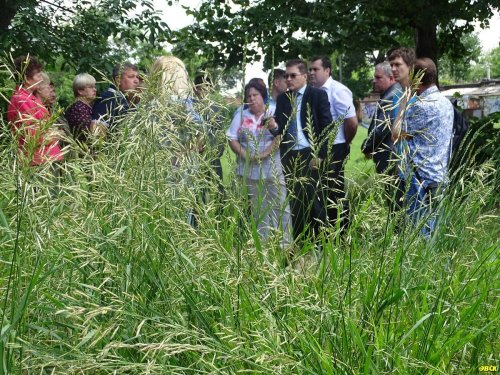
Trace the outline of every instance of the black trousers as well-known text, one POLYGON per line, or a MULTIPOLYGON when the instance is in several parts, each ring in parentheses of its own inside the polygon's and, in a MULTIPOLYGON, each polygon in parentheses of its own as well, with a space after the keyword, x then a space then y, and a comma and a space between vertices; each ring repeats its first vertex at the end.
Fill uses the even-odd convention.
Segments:
POLYGON ((387 197, 387 201, 390 212, 394 213, 400 211, 403 207, 404 200, 406 191, 407 190, 406 185, 406 181, 397 175, 392 177, 390 181, 393 183, 388 183, 385 187, 387 197))
POLYGON ((392 150, 384 147, 381 147, 374 153, 373 158, 375 165, 376 172, 379 174, 386 173, 388 168, 389 168, 389 160, 393 159, 392 150))
POLYGON ((322 168, 322 198, 326 212, 328 224, 333 226, 337 225, 337 220, 340 219, 340 227, 344 230, 347 228, 349 220, 349 203, 346 196, 345 185, 345 178, 344 174, 345 164, 349 155, 350 147, 348 143, 334 144, 332 150, 324 162, 322 168))
POLYGON ((212 160, 210 164, 213 171, 217 177, 217 181, 216 181, 218 189, 220 194, 224 194, 223 177, 223 170, 221 160, 220 158, 216 158, 212 160))
POLYGON ((322 201, 319 193, 321 189, 319 181, 319 172, 310 168, 309 164, 312 158, 311 149, 304 149, 302 150, 288 150, 281 153, 282 164, 285 177, 292 218, 293 230, 293 236, 296 240, 309 235, 316 233, 326 218, 325 212, 322 201))

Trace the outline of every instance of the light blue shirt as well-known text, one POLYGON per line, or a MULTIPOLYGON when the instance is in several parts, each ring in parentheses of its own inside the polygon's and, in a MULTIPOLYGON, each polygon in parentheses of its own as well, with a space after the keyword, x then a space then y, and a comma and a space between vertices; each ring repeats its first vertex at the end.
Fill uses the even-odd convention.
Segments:
POLYGON ((453 120, 454 114, 452 104, 446 97, 441 94, 436 86, 433 86, 428 88, 419 95, 415 103, 407 109, 407 131, 413 137, 408 140, 409 153, 407 156, 407 162, 418 175, 417 177, 423 184, 426 187, 433 183, 437 183, 446 182, 451 143, 453 128, 453 120))
POLYGON ((296 109, 297 136, 297 140, 292 150, 299 150, 307 148, 310 148, 310 144, 304 134, 303 129, 301 122, 301 109, 302 101, 307 85, 305 85, 300 89, 298 90, 293 104, 296 109))
POLYGON ((274 109, 276 108, 276 104, 277 104, 275 100, 271 97, 270 97, 268 102, 269 106, 269 108, 274 109))

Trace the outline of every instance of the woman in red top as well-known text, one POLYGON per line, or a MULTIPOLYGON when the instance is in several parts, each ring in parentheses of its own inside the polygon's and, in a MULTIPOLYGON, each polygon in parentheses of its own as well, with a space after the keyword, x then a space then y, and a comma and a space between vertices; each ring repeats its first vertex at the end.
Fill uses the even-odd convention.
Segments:
POLYGON ((52 127, 49 112, 40 99, 35 96, 34 93, 43 81, 43 77, 42 73, 43 65, 36 58, 29 56, 22 56, 15 59, 15 66, 18 79, 21 83, 14 92, 8 107, 7 117, 16 136, 19 140, 20 155, 24 155, 30 165, 39 165, 46 162, 62 160, 63 156, 58 140, 51 129, 52 127))

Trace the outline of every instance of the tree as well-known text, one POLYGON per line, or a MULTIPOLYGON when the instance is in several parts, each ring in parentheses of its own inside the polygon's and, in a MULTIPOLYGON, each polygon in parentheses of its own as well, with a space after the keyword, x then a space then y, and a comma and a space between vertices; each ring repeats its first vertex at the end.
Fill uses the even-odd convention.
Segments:
POLYGON ((489 66, 491 79, 500 79, 500 46, 482 55, 477 64, 472 67, 471 75, 471 79, 478 81, 486 78, 486 67, 489 66))
POLYGON ((446 53, 442 54, 439 60, 440 72, 440 80, 441 84, 446 83, 467 82, 471 80, 472 64, 476 64, 479 62, 481 54, 481 44, 478 35, 474 33, 470 33, 464 35, 460 41, 466 52, 465 54, 456 56, 454 54, 454 50, 449 51, 446 53))
MULTIPOLYGON (((477 0, 472 4, 468 2, 450 2, 446 0, 401 0, 397 2, 386 0, 379 1, 345 0, 316 1, 300 0, 285 2, 278 0, 264 0, 260 1, 236 0, 231 4, 223 0, 209 0, 202 3, 199 9, 190 11, 197 22, 175 34, 177 42, 181 44, 184 57, 200 52, 213 64, 230 67, 241 64, 243 60, 258 60, 263 52, 265 67, 270 68, 273 60, 280 62, 292 57, 302 56, 307 57, 320 53, 328 55, 335 51, 345 55, 372 54, 374 50, 380 51, 372 60, 381 60, 388 49, 400 45, 399 40, 413 36, 417 54, 421 57, 429 57, 436 61, 439 55, 453 50, 454 56, 462 56, 466 51, 461 42, 462 34, 473 31, 473 21, 479 21, 485 27, 498 5, 493 6, 489 0, 477 0)), ((360 65, 365 63, 361 58, 360 65)))
MULTIPOLYGON (((480 0, 472 2, 463 1, 433 0, 401 0, 396 3, 387 0, 379 2, 366 2, 361 6, 367 17, 371 16, 373 20, 378 21, 383 14, 388 20, 389 24, 393 31, 408 29, 405 25, 409 26, 414 35, 416 53, 418 57, 428 57, 437 62, 440 55, 448 53, 455 57, 462 57, 468 52, 462 42, 463 34, 471 33, 474 29, 474 22, 479 21, 482 27, 488 26, 488 21, 493 15, 493 9, 499 9, 499 5, 494 5, 488 0, 480 0)), ((370 29, 376 32, 376 23, 374 30, 370 24, 370 29)))
POLYGON ((90 71, 95 68, 109 71, 113 63, 125 59, 140 42, 147 42, 151 49, 157 48, 168 36, 170 31, 154 9, 152 0, 98 0, 91 2, 87 0, 0 0, 0 44, 6 52, 15 55, 30 53, 39 57, 49 64, 53 64, 61 56, 64 62, 62 69, 70 67, 78 71, 90 71))

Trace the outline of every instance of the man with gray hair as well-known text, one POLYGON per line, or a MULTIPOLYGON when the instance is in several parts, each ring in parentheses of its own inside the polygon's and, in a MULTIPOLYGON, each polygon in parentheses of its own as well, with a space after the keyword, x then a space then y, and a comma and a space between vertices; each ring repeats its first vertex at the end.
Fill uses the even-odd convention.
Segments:
POLYGON ((116 126, 115 121, 120 117, 129 112, 134 108, 132 102, 138 86, 140 82, 139 77, 139 71, 137 66, 129 62, 125 62, 120 64, 116 64, 113 69, 113 83, 109 86, 107 90, 100 94, 93 106, 92 118, 106 124, 111 131, 116 126))
POLYGON ((372 118, 368 131, 368 136, 364 141, 361 148, 367 158, 373 158, 377 173, 382 173, 386 172, 389 165, 389 162, 392 158, 392 152, 393 144, 391 134, 391 129, 395 119, 395 111, 393 107, 393 99, 396 92, 402 90, 400 84, 395 81, 389 62, 385 61, 375 66, 373 82, 373 90, 380 94, 380 99, 376 105, 376 109, 372 118))

